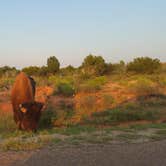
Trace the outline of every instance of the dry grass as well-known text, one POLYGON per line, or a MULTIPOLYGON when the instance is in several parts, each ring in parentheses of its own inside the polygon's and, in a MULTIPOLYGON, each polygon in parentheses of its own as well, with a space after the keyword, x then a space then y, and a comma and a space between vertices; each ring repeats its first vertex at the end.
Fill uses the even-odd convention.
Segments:
POLYGON ((0 110, 0 131, 1 135, 4 133, 8 133, 12 132, 16 130, 16 126, 14 120, 13 121, 13 116, 12 112, 5 112, 0 110))

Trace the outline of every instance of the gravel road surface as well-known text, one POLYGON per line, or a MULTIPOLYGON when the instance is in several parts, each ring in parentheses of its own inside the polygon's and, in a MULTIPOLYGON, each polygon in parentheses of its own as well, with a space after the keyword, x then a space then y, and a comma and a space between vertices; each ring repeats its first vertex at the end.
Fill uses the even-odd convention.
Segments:
POLYGON ((18 163, 18 165, 23 166, 166 166, 166 140, 163 141, 143 143, 141 144, 121 144, 117 145, 113 144, 105 145, 94 145, 90 144, 82 145, 70 145, 58 146, 56 145, 48 147, 36 152, 30 157, 22 162, 18 163))

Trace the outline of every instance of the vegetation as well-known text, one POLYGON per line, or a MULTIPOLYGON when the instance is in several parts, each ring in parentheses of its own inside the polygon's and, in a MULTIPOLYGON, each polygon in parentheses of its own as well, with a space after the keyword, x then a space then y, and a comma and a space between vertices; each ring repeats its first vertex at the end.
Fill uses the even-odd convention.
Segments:
POLYGON ((18 71, 15 67, 3 66, 5 67, 0 67, 0 77, 4 76, 8 77, 12 77, 16 75, 18 72, 18 71))
POLYGON ((127 71, 136 72, 134 73, 150 74, 154 73, 160 69, 161 68, 161 64, 159 59, 154 59, 147 57, 138 57, 140 58, 135 58, 133 62, 130 62, 127 66, 127 71))
POLYGON ((73 96, 75 93, 75 91, 71 84, 67 83, 60 83, 57 85, 57 89, 56 93, 61 95, 68 96, 73 96))
POLYGON ((8 133, 12 132, 16 130, 16 126, 13 120, 13 116, 12 113, 8 112, 7 113, 2 111, 1 109, 0 111, 0 132, 1 134, 8 133))
POLYGON ((32 76, 30 75, 37 76, 38 76, 40 71, 40 68, 36 66, 28 66, 30 67, 26 67, 21 70, 26 73, 26 74, 32 76))
POLYGON ((87 56, 84 60, 82 64, 83 71, 86 73, 88 73, 92 75, 103 75, 106 70, 106 65, 105 60, 100 56, 96 56, 91 55, 87 56))
MULTIPOLYGON (((126 65, 123 61, 116 63, 106 63, 104 59, 100 56, 89 55, 84 60, 81 66, 77 68, 70 65, 60 69, 60 64, 56 57, 49 57, 47 61, 47 65, 41 67, 33 66, 26 67, 21 70, 29 75, 33 76, 37 84, 38 97, 46 97, 46 109, 42 114, 39 125, 39 129, 38 133, 29 133, 18 131, 14 122, 12 113, 8 112, 0 111, 0 149, 9 150, 29 150, 39 148, 51 142, 56 143, 70 143, 75 144, 87 142, 94 143, 109 143, 113 140, 120 141, 129 141, 133 142, 140 139, 140 136, 149 140, 157 140, 166 138, 166 125, 164 124, 166 117, 165 106, 166 108, 166 65, 158 60, 146 57, 137 58, 130 62, 126 65), (141 135, 142 130, 150 129, 155 131, 147 135, 141 135), (54 91, 51 96, 46 93, 48 86, 54 91), (119 134, 114 134, 114 130, 119 131, 119 134), (147 121, 147 124, 140 124, 147 121), (40 92, 40 88, 45 90, 40 92), (124 123, 127 127, 122 127, 124 123), (161 122, 161 124, 156 123, 161 122)), ((0 103, 8 103, 10 99, 9 91, 10 91, 16 75, 19 71, 14 68, 6 66, 0 68, 0 103)), ((4 108, 0 105, 0 110, 4 108)))
POLYGON ((138 95, 142 96, 145 95, 158 94, 162 93, 160 91, 160 86, 157 86, 157 84, 151 80, 145 77, 141 77, 139 78, 133 83, 128 85, 130 90, 138 95))
POLYGON ((106 69, 106 73, 109 74, 124 74, 126 71, 126 67, 125 62, 121 60, 119 63, 111 64, 113 63, 109 63, 105 66, 107 66, 106 69))
POLYGON ((23 68, 22 71, 29 75, 34 76, 45 76, 49 74, 54 74, 59 71, 60 65, 60 64, 58 60, 55 56, 51 56, 53 57, 49 57, 47 60, 47 66, 38 67, 36 66, 31 66, 23 68))
POLYGON ((47 63, 48 71, 53 74, 54 74, 59 71, 60 64, 58 60, 55 56, 51 56, 53 57, 49 57, 47 60, 47 63))
POLYGON ((95 92, 101 89, 103 85, 107 82, 107 78, 104 76, 99 76, 101 77, 97 77, 93 79, 92 78, 87 80, 82 83, 83 84, 78 85, 78 89, 76 90, 83 92, 95 92))
POLYGON ((82 119, 84 120, 86 124, 92 124, 101 125, 99 124, 108 125, 116 125, 120 123, 134 121, 147 120, 152 121, 162 118, 166 117, 166 115, 164 110, 165 104, 166 106, 165 96, 151 96, 147 97, 142 97, 138 98, 136 102, 130 102, 113 109, 105 110, 107 111, 98 112, 94 112, 92 115, 92 117, 86 119, 82 119), (158 100, 157 101, 157 102, 154 101, 158 100))

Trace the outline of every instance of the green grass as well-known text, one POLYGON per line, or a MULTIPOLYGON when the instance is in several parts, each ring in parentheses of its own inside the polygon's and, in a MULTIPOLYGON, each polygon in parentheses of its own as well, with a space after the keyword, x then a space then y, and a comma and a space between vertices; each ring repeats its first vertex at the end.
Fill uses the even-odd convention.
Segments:
POLYGON ((151 141, 152 140, 156 141, 166 139, 166 127, 165 129, 161 129, 156 131, 155 134, 152 135, 148 137, 151 141))
POLYGON ((19 136, 12 138, 13 137, 4 140, 4 141, 0 143, 0 148, 4 150, 17 150, 15 151, 24 150, 32 150, 37 149, 42 147, 52 140, 52 137, 49 135, 39 135, 37 136, 33 135, 35 136, 22 137, 24 136, 17 137, 19 136))
POLYGON ((119 139, 122 140, 127 140, 138 139, 140 136, 141 138, 141 136, 134 133, 122 133, 124 134, 120 134, 116 137, 119 139))
POLYGON ((166 138, 166 124, 150 124, 146 125, 134 125, 127 127, 121 127, 115 126, 117 127, 101 128, 97 128, 89 126, 72 126, 65 128, 40 129, 37 133, 30 132, 29 134, 28 132, 16 131, 11 133, 6 134, 5 137, 2 137, 0 143, 0 149, 3 150, 14 150, 18 151, 23 150, 32 150, 37 149, 49 144, 58 144, 62 145, 67 144, 75 144, 75 145, 87 143, 98 144, 102 143, 103 144, 108 143, 106 144, 110 143, 115 140, 115 141, 124 142, 128 142, 132 141, 133 142, 138 140, 141 138, 146 138, 153 141, 157 140, 161 140, 166 138), (148 129, 153 129, 151 128, 155 129, 153 134, 152 132, 151 135, 140 135, 140 133, 138 132, 144 131, 148 129), (119 133, 114 135, 114 132, 119 133))
POLYGON ((78 135, 84 132, 89 133, 91 133, 95 131, 97 129, 91 126, 70 126, 72 127, 62 128, 55 128, 53 129, 55 133, 57 133, 65 135, 78 135))

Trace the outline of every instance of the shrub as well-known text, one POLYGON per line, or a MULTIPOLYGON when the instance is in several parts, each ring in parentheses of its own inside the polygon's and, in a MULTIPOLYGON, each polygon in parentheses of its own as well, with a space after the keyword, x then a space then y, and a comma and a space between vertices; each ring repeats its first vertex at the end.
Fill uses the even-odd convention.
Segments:
POLYGON ((106 64, 104 59, 102 58, 104 57, 98 56, 88 55, 90 56, 87 56, 84 60, 82 64, 82 67, 85 73, 88 73, 92 75, 103 75, 106 70, 106 64))
POLYGON ((143 73, 150 74, 154 73, 160 69, 161 67, 161 65, 160 60, 156 59, 153 59, 148 57, 141 57, 134 59, 134 61, 129 63, 128 63, 127 67, 127 71, 129 71, 137 73, 143 73))
POLYGON ((50 107, 51 108, 49 108, 43 112, 39 122, 39 128, 48 128, 52 127, 52 122, 55 117, 56 117, 56 114, 54 110, 50 107))
POLYGON ((57 85, 57 88, 56 93, 61 95, 68 96, 73 96, 75 93, 75 91, 72 85, 68 83, 62 83, 64 82, 60 83, 57 85))

